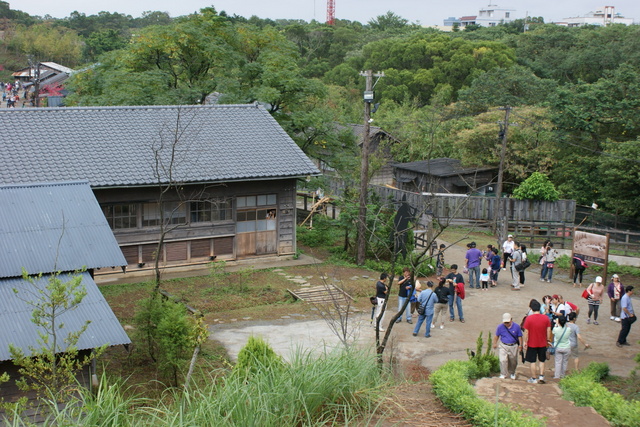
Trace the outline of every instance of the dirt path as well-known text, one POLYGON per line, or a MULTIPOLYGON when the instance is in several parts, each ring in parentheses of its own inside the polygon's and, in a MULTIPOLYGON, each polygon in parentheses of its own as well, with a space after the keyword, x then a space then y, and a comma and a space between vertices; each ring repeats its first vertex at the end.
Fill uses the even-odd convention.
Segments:
MULTIPOLYGON (((539 282, 539 266, 534 265, 527 271, 525 286, 519 291, 512 291, 510 285, 511 278, 507 271, 500 272, 499 286, 485 291, 467 288, 467 295, 463 304, 465 323, 445 321, 444 329, 432 329, 430 338, 424 338, 424 326, 416 338, 412 336, 414 325, 403 322, 393 326, 386 354, 394 357, 404 366, 416 364, 427 371, 433 371, 450 359, 467 360, 467 348, 475 349, 478 336, 482 332, 486 342, 487 333, 493 334, 504 312, 509 312, 518 323, 527 312, 529 301, 533 298, 541 300, 543 295, 559 294, 580 307, 582 312, 577 321, 583 336, 592 348, 581 353, 580 366, 585 366, 592 361, 604 362, 614 360, 610 365, 612 375, 627 376, 636 365, 633 359, 639 348, 640 328, 632 328, 629 340, 634 345, 617 349, 615 343, 621 324, 609 320, 607 303, 601 307, 600 325, 586 324, 587 303, 580 296, 582 290, 575 288, 560 274, 555 275, 553 283, 539 282)), ((518 366, 518 378, 514 381, 489 378, 478 381, 477 388, 479 394, 494 403, 496 397, 496 385, 500 385, 499 400, 511 406, 520 406, 541 417, 547 417, 549 426, 565 424, 567 419, 590 420, 583 427, 608 425, 604 419, 593 415, 592 408, 577 408, 570 402, 561 399, 557 381, 553 379, 553 364, 548 362, 546 368, 547 385, 526 384, 528 364, 518 366)), ((289 318, 276 322, 238 322, 231 325, 216 325, 212 330, 214 338, 225 344, 232 355, 240 349, 250 334, 259 333, 271 343, 280 354, 288 354, 293 346, 306 342, 320 348, 337 344, 335 337, 324 322, 296 313, 293 305, 289 318)), ((420 386, 412 385, 406 390, 398 388, 399 399, 408 401, 391 418, 399 425, 425 425, 420 404, 410 398, 412 393, 422 393, 420 386)), ((369 324, 369 308, 362 310, 359 318, 357 336, 361 345, 372 345, 375 341, 374 331, 369 324)), ((453 246, 447 250, 447 262, 463 265, 466 248, 459 246, 453 246)), ((443 425, 466 425, 454 416, 443 425)), ((393 290, 389 308, 397 307, 397 295, 393 290)), ((284 268, 291 274, 309 274, 308 270, 296 273, 296 267, 284 268)), ((365 280, 373 286, 373 275, 365 280)), ((430 391, 425 399, 434 399, 430 391)), ((585 283, 594 278, 585 277, 585 283)))

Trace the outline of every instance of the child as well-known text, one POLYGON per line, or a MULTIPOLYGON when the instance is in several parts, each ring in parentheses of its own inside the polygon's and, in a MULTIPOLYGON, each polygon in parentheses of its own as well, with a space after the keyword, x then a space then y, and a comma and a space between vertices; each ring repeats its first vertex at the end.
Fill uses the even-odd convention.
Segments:
POLYGON ((488 288, 489 275, 488 272, 487 268, 483 268, 482 272, 480 276, 480 280, 482 284, 482 290, 487 290, 488 288))
POLYGON ((440 244, 436 259, 436 274, 437 278, 442 276, 445 263, 444 260, 444 250, 446 249, 446 245, 444 244, 440 244))
POLYGON ((493 251, 493 256, 491 264, 491 277, 490 277, 492 282, 491 286, 496 287, 498 279, 498 274, 500 270, 501 266, 501 263, 502 259, 498 253, 498 248, 494 246, 493 251))

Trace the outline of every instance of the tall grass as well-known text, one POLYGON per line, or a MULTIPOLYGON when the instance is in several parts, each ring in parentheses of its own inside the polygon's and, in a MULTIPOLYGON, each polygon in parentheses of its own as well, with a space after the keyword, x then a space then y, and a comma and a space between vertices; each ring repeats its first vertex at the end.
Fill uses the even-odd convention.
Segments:
POLYGON ((362 351, 339 349, 316 357, 309 352, 299 351, 292 356, 290 363, 278 366, 262 366, 249 376, 237 375, 228 375, 221 381, 212 379, 207 385, 187 390, 173 389, 165 399, 155 402, 136 397, 128 397, 120 381, 109 385, 104 378, 94 397, 88 391, 62 409, 53 408, 47 424, 56 425, 109 426, 177 426, 193 425, 282 427, 302 425, 309 426, 332 424, 348 424, 353 420, 374 410, 385 385, 385 380, 381 377, 374 354, 362 351))

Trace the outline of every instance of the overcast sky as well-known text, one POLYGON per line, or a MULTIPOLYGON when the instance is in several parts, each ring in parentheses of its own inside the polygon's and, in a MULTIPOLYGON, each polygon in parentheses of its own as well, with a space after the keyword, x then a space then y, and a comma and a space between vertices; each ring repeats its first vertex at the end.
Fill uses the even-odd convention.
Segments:
MULTIPOLYGON (((188 14, 208 6, 213 6, 219 11, 223 10, 231 15, 236 14, 247 18, 253 15, 263 18, 301 19, 308 21, 315 19, 323 22, 326 18, 326 0, 111 0, 107 1, 93 0, 32 0, 21 3, 9 0, 13 8, 24 11, 32 15, 49 15, 59 18, 69 16, 71 12, 76 11, 89 15, 104 11, 123 13, 138 17, 145 11, 166 11, 173 17, 188 14)), ((412 0, 336 0, 336 18, 357 21, 365 23, 372 18, 385 13, 390 10, 412 22, 418 22, 424 25, 442 25, 444 19, 451 16, 456 17, 468 15, 476 15, 479 9, 488 5, 489 0, 452 0, 446 1, 412 0)), ((581 16, 606 4, 615 6, 617 12, 640 23, 640 0, 616 0, 612 1, 598 0, 524 0, 497 1, 491 3, 516 10, 515 17, 524 17, 527 12, 531 16, 543 16, 546 22, 558 21, 568 17, 581 16)))

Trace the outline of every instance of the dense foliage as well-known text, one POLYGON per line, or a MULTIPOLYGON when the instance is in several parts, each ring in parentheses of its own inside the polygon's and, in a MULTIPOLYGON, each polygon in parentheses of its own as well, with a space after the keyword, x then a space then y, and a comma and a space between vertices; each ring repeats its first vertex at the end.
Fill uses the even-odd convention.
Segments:
POLYGON ((530 19, 526 33, 524 20, 489 28, 474 27, 447 33, 413 24, 392 12, 374 18, 365 24, 338 19, 333 27, 314 21, 244 18, 207 8, 191 15, 174 18, 162 12, 147 12, 138 18, 118 13, 101 12, 90 16, 76 12, 64 19, 32 17, 0 6, 0 14, 9 21, 0 60, 7 69, 24 67, 27 54, 38 60, 62 61, 69 66, 89 65, 70 82, 69 105, 125 105, 259 102, 267 108, 308 155, 323 159, 345 180, 357 173, 355 139, 335 125, 362 122, 364 80, 358 73, 366 68, 386 73, 375 85, 376 101, 381 103, 373 121, 400 141, 389 148, 396 161, 413 161, 445 156, 461 159, 466 166, 497 166, 500 160, 500 128, 496 122, 504 120, 504 112, 497 107, 512 106, 503 183, 508 194, 536 171, 548 176, 562 198, 572 198, 585 205, 596 203, 606 211, 640 218, 639 192, 640 84, 640 25, 570 28, 544 24, 540 18, 530 19))
POLYGON ((610 391, 599 382, 609 374, 609 368, 607 364, 593 362, 583 371, 577 371, 560 381, 560 386, 563 391, 565 398, 574 401, 577 406, 591 406, 614 426, 627 427, 640 425, 640 401, 627 401, 619 394, 610 391))

